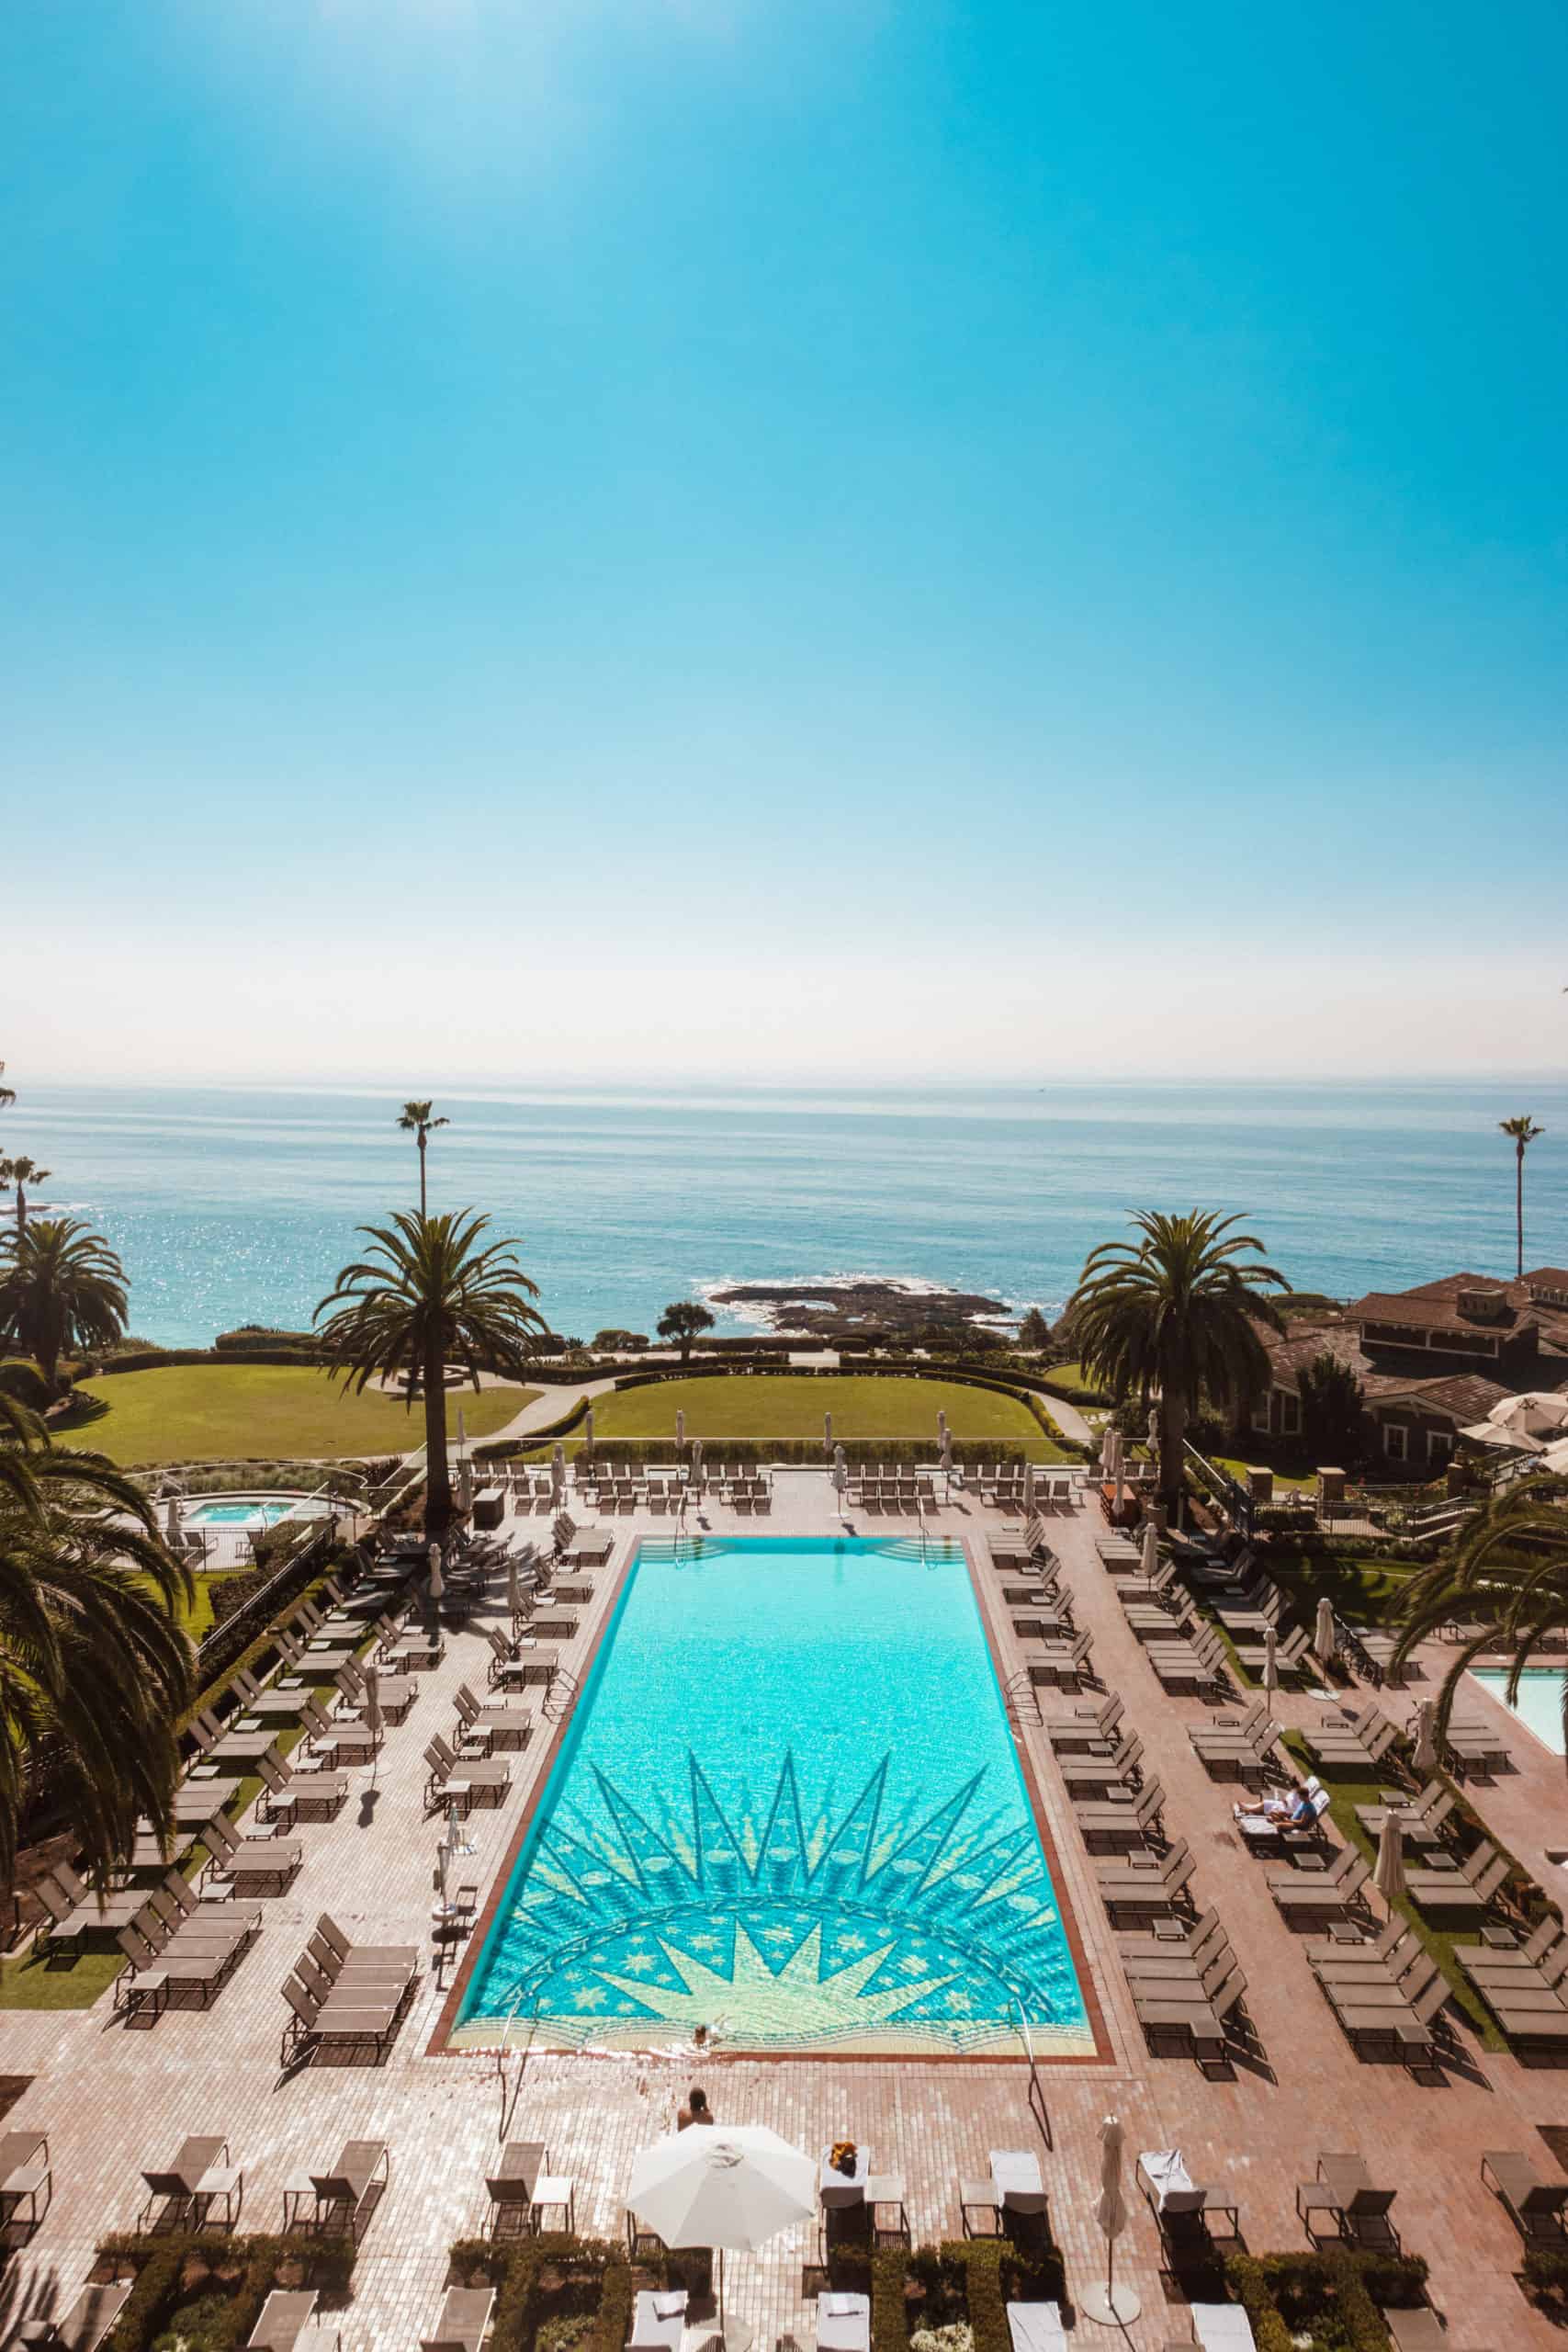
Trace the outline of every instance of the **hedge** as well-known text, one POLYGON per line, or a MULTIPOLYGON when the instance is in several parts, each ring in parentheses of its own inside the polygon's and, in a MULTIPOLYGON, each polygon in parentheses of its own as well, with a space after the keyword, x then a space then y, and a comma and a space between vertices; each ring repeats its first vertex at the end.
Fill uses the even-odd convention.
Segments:
POLYGON ((1247 2313, 1258 2352, 1292 2352, 1294 2337, 1316 2313, 1331 2304, 1351 2352, 1388 2352, 1390 2336, 1381 2306, 1401 2309, 1418 2305, 1424 2298, 1428 2268, 1424 2258, 1336 2246, 1314 2252, 1230 2256, 1224 2265, 1226 2278, 1247 2313))
POLYGON ((201 2264, 214 2276, 241 2274, 208 2325, 181 2329, 186 2352, 231 2352, 247 2342, 283 2262, 300 2266, 307 2282, 319 2291, 340 2297, 347 2289, 356 2253, 351 2237, 231 2236, 215 2232, 153 2238, 123 2233, 101 2241, 97 2252, 120 2268, 134 2265, 138 2275, 130 2295, 105 2343, 105 2352, 146 2352, 176 2311, 198 2299, 200 2282, 186 2279, 187 2265, 201 2264))
MULTIPOLYGON (((569 2234, 547 2233, 505 2246, 486 2239, 465 2239, 452 2245, 449 2257, 452 2270, 464 2284, 481 2278, 497 2289, 490 2352, 534 2352, 535 2336, 545 2312, 541 2276, 547 2268, 564 2274, 559 2297, 570 2305, 585 2283, 597 2290, 589 2352, 621 2352, 629 2334, 635 2294, 634 2276, 624 2249, 608 2242, 581 2239, 569 2234)), ((668 2267, 679 2267, 680 2256, 668 2256, 668 2267)))

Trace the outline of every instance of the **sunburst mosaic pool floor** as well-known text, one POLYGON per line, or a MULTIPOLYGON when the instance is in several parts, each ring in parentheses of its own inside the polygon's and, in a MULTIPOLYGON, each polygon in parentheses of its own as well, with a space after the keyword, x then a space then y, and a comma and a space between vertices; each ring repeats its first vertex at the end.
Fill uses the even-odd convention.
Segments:
POLYGON ((464 1990, 451 2040, 471 2047, 525 2026, 533 2047, 678 2048, 693 2045, 791 2054, 1018 2054, 1026 2030, 1039 2053, 1091 2057, 1096 2050, 1063 1920, 961 1548, 871 1540, 706 1540, 640 1546, 570 1728, 464 1990))

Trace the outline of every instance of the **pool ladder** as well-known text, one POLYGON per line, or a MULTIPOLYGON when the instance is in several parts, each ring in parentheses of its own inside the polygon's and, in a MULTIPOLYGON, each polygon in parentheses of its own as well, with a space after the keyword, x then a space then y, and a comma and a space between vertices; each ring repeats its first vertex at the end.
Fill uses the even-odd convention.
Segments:
POLYGON ((580 1686, 576 1678, 567 1668, 558 1666, 546 1690, 541 1707, 542 1715, 549 1721, 564 1721, 570 1713, 580 1694, 580 1686))
POLYGON ((1021 1729, 1029 1721, 1039 1726, 1044 1721, 1037 1686, 1033 1685, 1028 1667, 1018 1669, 1005 1685, 1003 1694, 1008 1719, 1021 1729))
POLYGON ((1028 2104, 1048 2149, 1054 2146, 1049 2114, 1039 2075, 1038 2065, 1029 2021, 1021 1998, 1016 1994, 1011 1996, 1011 2008, 1016 2011, 1018 2025, 1030 2071, 1028 2104))

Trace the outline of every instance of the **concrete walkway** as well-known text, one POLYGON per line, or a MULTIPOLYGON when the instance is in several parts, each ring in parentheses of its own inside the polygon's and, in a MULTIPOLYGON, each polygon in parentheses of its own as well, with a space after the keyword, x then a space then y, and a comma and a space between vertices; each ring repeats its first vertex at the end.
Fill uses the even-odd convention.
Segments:
POLYGON ((1054 1394, 1045 1394, 1043 1400, 1045 1409, 1065 1436, 1079 1443, 1093 1445, 1097 1442, 1098 1433, 1077 1407, 1054 1394))

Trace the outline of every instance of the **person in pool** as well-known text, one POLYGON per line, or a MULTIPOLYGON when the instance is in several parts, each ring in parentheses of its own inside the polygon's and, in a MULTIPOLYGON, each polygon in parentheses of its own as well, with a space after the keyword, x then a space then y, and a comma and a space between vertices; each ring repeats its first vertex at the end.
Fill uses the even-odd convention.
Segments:
POLYGON ((699 2086, 694 2086, 689 2090, 687 2103, 680 2109, 677 2120, 677 2131, 682 2131, 692 2125, 712 2125, 715 2120, 707 2102, 705 2091, 699 2086))

